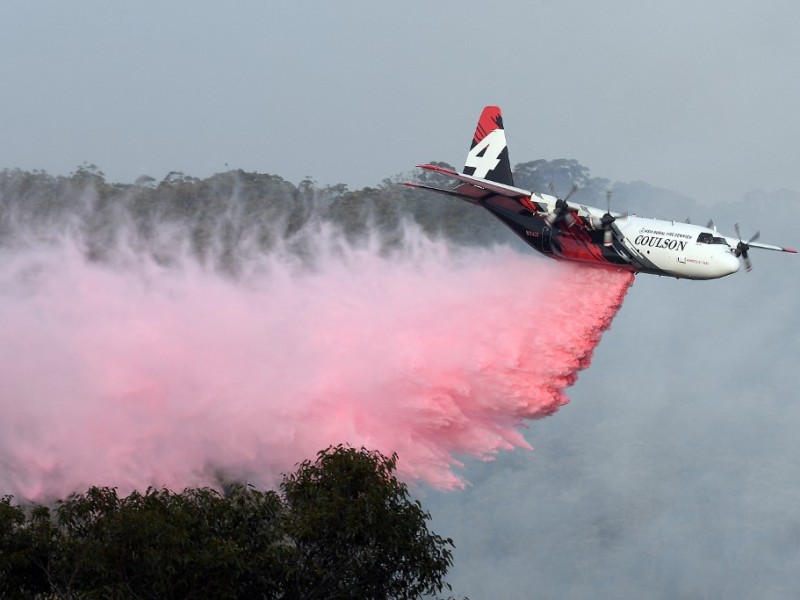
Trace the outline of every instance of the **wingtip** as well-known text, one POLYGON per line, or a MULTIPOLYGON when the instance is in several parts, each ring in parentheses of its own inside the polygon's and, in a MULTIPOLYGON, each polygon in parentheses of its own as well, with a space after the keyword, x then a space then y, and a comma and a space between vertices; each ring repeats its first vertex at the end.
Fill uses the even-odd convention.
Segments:
POLYGON ((445 168, 437 165, 429 164, 419 164, 415 166, 422 169, 439 173, 446 175, 453 175, 457 173, 451 169, 445 168))
POLYGON ((785 252, 792 253, 797 253, 797 250, 789 248, 783 248, 781 249, 785 252))

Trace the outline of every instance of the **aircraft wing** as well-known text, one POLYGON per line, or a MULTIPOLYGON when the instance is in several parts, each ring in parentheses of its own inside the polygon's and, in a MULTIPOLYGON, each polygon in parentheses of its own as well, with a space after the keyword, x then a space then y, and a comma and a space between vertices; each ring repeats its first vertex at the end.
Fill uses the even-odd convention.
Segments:
MULTIPOLYGON (((797 253, 797 250, 789 248, 773 245, 766 244, 755 242, 750 242, 746 245, 750 248, 767 249, 765 250, 779 251, 791 253, 797 253)), ((736 238, 725 236, 726 240, 731 247, 735 249, 740 241, 736 238)))
POLYGON ((797 253, 797 250, 789 248, 765 244, 754 242, 750 242, 748 245, 752 248, 757 248, 770 250, 787 252, 792 253, 797 253))
POLYGON ((431 164, 423 164, 416 167, 437 173, 461 182, 457 187, 451 190, 442 189, 422 184, 409 182, 402 184, 409 187, 428 190, 460 198, 474 204, 481 205, 483 201, 496 196, 501 196, 513 199, 524 208, 533 212, 546 210, 534 200, 532 192, 520 188, 471 176, 431 164))

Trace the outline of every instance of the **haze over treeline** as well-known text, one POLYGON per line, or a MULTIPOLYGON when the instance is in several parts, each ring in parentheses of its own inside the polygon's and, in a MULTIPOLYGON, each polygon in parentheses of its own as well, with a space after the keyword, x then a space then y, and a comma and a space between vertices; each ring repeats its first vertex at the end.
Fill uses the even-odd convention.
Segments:
MULTIPOLYGON (((199 262, 235 272, 239 252, 267 252, 278 243, 297 241, 297 235, 308 223, 328 222, 342 231, 351 241, 380 231, 388 245, 396 239, 404 219, 418 224, 426 233, 466 245, 508 242, 513 236, 486 214, 459 201, 395 185, 404 179, 449 185, 434 173, 414 172, 385 179, 379 187, 350 190, 344 184, 320 187, 310 178, 295 185, 276 175, 230 171, 201 180, 175 171, 159 182, 144 175, 133 184, 107 183, 101 170, 93 165, 82 165, 69 177, 50 175, 42 171, 0 170, 0 243, 6 245, 66 233, 83 238, 89 258, 100 259, 120 241, 140 250, 148 249, 156 260, 169 260, 170 253, 163 235, 165 228, 175 228, 171 240, 184 246, 199 262)), ((683 213, 692 207, 692 202, 681 195, 640 184, 615 184, 591 175, 588 169, 574 160, 538 161, 518 164, 514 174, 519 187, 537 190, 551 189, 563 197, 574 183, 581 187, 572 199, 603 206, 606 189, 614 189, 614 210, 625 210, 636 202, 643 210, 660 201, 683 213)))
MULTIPOLYGON (((0 244, 7 246, 66 233, 84 240, 87 257, 101 260, 117 243, 129 244, 133 250, 146 250, 159 262, 174 259, 175 243, 205 265, 235 273, 241 253, 267 252, 280 242, 302 253, 303 227, 310 223, 330 223, 352 240, 380 232, 386 244, 396 241, 404 221, 416 222, 426 233, 465 245, 516 242, 511 234, 485 212, 457 200, 395 185, 402 180, 419 181, 448 187, 450 182, 433 173, 415 171, 386 178, 379 187, 349 190, 346 185, 319 186, 310 178, 295 185, 277 175, 232 170, 203 179, 172 171, 161 182, 144 175, 133 184, 109 183, 98 166, 83 164, 68 177, 17 169, 0 170, 0 244), (171 236, 163 235, 171 227, 171 236)), ((708 207, 679 193, 654 187, 642 182, 620 183, 592 175, 589 169, 572 159, 540 160, 518 164, 513 171, 517 187, 566 196, 574 182, 580 188, 571 198, 576 202, 605 207, 605 190, 612 190, 612 209, 648 216, 705 223, 710 216, 730 234, 733 219, 741 219, 746 232, 754 214, 763 215, 768 211, 797 211, 800 204, 798 193, 750 191, 722 206, 708 207)), ((779 229, 773 219, 766 223, 757 224, 779 229)))

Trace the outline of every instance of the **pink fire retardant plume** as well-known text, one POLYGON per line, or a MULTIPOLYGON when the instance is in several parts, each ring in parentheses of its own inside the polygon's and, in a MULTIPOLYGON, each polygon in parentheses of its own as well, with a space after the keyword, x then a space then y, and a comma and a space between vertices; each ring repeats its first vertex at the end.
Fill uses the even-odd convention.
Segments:
POLYGON ((5 255, 0 262, 0 492, 37 500, 96 485, 119 486, 122 492, 151 485, 174 488, 213 484, 223 477, 270 487, 299 461, 334 443, 347 443, 399 454, 401 476, 448 489, 463 483, 452 470, 461 455, 488 458, 500 450, 529 446, 518 430, 525 420, 550 415, 568 400, 563 390, 574 382, 620 306, 632 278, 631 274, 544 260, 506 248, 458 250, 420 238, 404 251, 387 256, 369 245, 359 248, 334 244, 319 252, 313 268, 303 268, 285 253, 253 260, 245 275, 233 280, 188 261, 167 269, 135 258, 113 266, 87 263, 71 244, 5 255))

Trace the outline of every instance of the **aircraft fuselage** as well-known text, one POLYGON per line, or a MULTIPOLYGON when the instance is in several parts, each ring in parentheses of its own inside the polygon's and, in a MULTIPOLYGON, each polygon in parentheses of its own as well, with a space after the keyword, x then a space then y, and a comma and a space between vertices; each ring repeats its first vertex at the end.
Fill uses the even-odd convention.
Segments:
MULTIPOLYGON (((634 215, 617 217, 614 224, 614 235, 611 245, 605 246, 600 224, 604 211, 593 207, 581 206, 575 213, 575 222, 569 226, 563 221, 551 225, 542 216, 530 211, 520 211, 519 206, 494 197, 482 205, 510 228, 530 246, 543 254, 559 259, 607 265, 633 271, 690 279, 713 279, 726 276, 739 270, 740 263, 728 241, 712 229, 685 223, 638 217, 634 215)), ((544 195, 533 195, 539 206, 555 203, 555 198, 544 195)))

